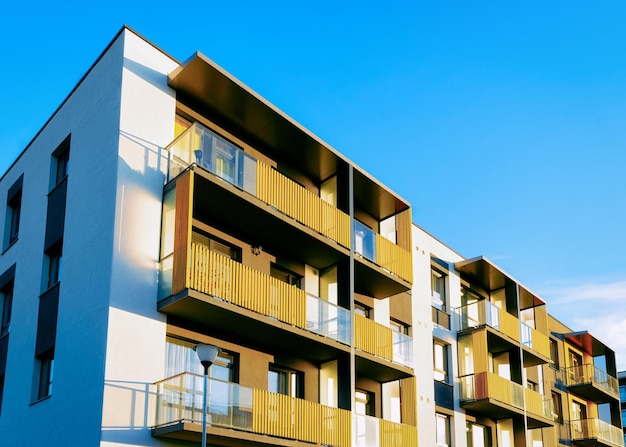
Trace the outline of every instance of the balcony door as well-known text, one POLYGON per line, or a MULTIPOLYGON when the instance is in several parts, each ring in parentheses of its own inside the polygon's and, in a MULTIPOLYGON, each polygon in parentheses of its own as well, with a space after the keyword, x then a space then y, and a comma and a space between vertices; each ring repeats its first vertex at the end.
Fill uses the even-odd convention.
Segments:
POLYGON ((581 355, 576 352, 572 350, 568 350, 569 363, 569 367, 568 372, 571 383, 576 384, 581 382, 583 378, 583 370, 582 366, 583 360, 581 355))
POLYGON ((586 405, 576 401, 572 401, 572 408, 571 421, 572 439, 585 439, 589 437, 588 429, 586 420, 587 416, 586 405))

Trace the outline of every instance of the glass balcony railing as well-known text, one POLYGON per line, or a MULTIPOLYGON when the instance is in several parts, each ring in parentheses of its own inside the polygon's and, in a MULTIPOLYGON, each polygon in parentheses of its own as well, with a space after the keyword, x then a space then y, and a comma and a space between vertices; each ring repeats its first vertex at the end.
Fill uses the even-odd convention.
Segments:
POLYGON ((619 387, 618 380, 605 371, 602 370, 592 364, 585 364, 585 365, 570 367, 566 369, 566 376, 567 386, 588 385, 596 386, 602 389, 606 392, 617 397, 619 394, 619 387))
POLYGON ((336 340, 345 344, 350 344, 351 319, 349 311, 312 295, 307 294, 306 305, 306 328, 310 331, 336 340))
POLYGON ((406 250, 395 244, 381 235, 375 232, 360 222, 355 220, 354 223, 354 249, 356 253, 389 271, 410 282, 412 278, 412 265, 411 254, 406 250))
POLYGON ((618 447, 624 447, 624 436, 623 431, 619 428, 599 419, 583 419, 581 420, 574 420, 570 421, 571 440, 575 442, 579 440, 586 440, 595 439, 601 441, 605 444, 612 445, 618 447))
MULTIPOLYGON (((237 384, 211 379, 208 384, 207 423, 208 427, 221 427, 265 435, 337 447, 351 447, 351 415, 350 411, 325 406, 320 404, 262 390, 244 387, 237 384)), ((185 421, 201 425, 203 413, 203 376, 189 373, 184 373, 156 383, 157 392, 156 401, 157 408, 155 426, 163 426, 185 421)))
POLYGON ((315 297, 296 287, 251 268, 211 250, 206 245, 191 243, 189 273, 189 288, 258 313, 346 344, 350 343, 351 320, 349 311, 319 298, 315 297))
POLYGON ((416 427, 404 424, 384 420, 369 416, 355 414, 353 417, 353 429, 355 433, 355 447, 412 447, 417 445, 417 431, 416 427))
POLYGON ((276 170, 252 157, 225 139, 196 122, 168 146, 169 158, 168 181, 174 178, 194 163, 223 180, 252 195, 277 210, 347 248, 349 247, 350 231, 349 216, 276 170))
POLYGON ((516 341, 520 340, 519 320, 514 316, 490 302, 486 300, 480 300, 460 307, 455 310, 457 317, 459 330, 464 330, 487 325, 508 336, 516 341))

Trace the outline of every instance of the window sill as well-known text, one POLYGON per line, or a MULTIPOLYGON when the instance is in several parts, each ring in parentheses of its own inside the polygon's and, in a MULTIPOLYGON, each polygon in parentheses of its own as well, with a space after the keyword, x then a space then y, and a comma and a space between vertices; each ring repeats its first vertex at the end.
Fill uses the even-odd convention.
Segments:
POLYGON ((31 406, 35 405, 43 401, 50 399, 53 396, 50 394, 48 395, 30 403, 30 407, 31 406))
POLYGON ((2 251, 1 255, 4 255, 12 246, 16 244, 19 239, 19 237, 17 237, 12 241, 10 242, 6 248, 2 251))

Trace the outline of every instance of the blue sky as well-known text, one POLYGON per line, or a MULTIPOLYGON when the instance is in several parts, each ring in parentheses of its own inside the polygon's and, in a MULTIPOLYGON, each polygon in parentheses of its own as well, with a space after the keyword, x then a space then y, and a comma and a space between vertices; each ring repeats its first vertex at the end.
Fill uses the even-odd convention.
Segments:
POLYGON ((483 1, 393 1, 387 4, 363 1, 269 2, 206 2, 184 5, 154 1, 124 2, 115 0, 99 3, 72 2, 10 3, 3 7, 3 25, 0 29, 0 118, 0 171, 4 172, 57 107, 124 23, 181 61, 198 49, 411 202, 416 223, 467 257, 485 255, 547 301, 551 313, 576 330, 587 329, 617 349, 619 368, 626 367, 626 145, 626 2, 536 1, 517 2, 483 1))

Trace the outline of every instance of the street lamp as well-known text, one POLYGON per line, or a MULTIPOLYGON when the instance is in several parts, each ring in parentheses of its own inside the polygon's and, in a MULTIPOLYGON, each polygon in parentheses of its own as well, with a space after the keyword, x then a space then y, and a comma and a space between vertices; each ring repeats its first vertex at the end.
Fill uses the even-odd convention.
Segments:
POLYGON ((202 432, 202 446, 206 447, 206 438, 207 434, 206 430, 207 408, 207 393, 208 371, 219 351, 219 348, 215 346, 206 344, 199 344, 194 348, 204 369, 203 399, 203 409, 202 432))

